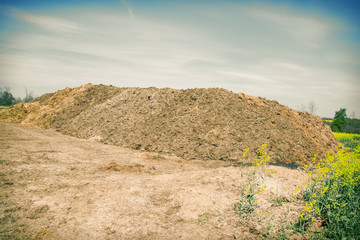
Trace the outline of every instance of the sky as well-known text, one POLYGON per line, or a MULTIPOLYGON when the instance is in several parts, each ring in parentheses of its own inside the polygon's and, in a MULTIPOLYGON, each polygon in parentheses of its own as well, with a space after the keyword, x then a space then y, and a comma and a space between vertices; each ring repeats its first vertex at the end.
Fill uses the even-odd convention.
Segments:
POLYGON ((311 102, 316 106, 316 114, 322 117, 331 117, 341 108, 346 108, 348 114, 360 118, 360 0, 266 0, 261 1, 239 0, 181 0, 70 0, 0 0, 0 87, 8 86, 15 97, 24 97, 26 89, 38 95, 88 83, 111 85, 121 87, 167 87, 179 89, 216 87, 274 100, 293 109, 306 110, 311 102))

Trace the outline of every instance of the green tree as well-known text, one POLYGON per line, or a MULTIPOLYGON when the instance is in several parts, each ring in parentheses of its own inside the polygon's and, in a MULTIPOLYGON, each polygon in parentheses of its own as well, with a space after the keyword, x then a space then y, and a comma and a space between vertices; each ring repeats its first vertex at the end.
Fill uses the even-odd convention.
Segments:
POLYGON ((9 87, 0 87, 0 105, 5 106, 9 106, 15 103, 16 101, 13 95, 11 94, 10 89, 9 87))
POLYGON ((342 132, 344 127, 346 123, 346 108, 342 108, 338 111, 336 111, 334 119, 331 124, 331 127, 332 131, 337 132, 342 132))

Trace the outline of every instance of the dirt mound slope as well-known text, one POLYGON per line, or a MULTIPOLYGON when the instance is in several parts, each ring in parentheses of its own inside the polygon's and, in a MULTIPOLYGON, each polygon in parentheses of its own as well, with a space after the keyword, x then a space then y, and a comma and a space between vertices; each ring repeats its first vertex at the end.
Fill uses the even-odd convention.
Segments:
POLYGON ((314 154, 320 154, 335 147, 337 142, 328 126, 324 125, 320 117, 293 110, 274 101, 231 92, 220 88, 178 90, 166 88, 162 89, 152 88, 120 88, 109 86, 88 84, 77 88, 67 88, 52 94, 46 94, 30 103, 16 105, 11 108, 0 110, 0 121, 20 122, 25 125, 54 128, 63 133, 81 138, 93 138, 109 144, 174 155, 187 159, 224 160, 239 161, 244 149, 248 147, 253 155, 260 145, 266 143, 268 146, 267 150, 273 162, 295 163, 302 164, 310 160, 314 154))

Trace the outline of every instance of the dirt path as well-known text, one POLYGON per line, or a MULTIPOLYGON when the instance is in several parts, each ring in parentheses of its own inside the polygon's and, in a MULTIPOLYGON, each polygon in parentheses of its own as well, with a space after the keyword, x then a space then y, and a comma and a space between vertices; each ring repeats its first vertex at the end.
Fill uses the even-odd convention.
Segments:
POLYGON ((148 153, 104 144, 89 140, 83 140, 63 135, 52 130, 36 129, 13 124, 0 123, 0 147, 1 151, 0 162, 0 239, 23 239, 27 238, 40 239, 260 239, 266 236, 265 231, 269 221, 284 221, 284 216, 291 218, 301 207, 297 202, 274 204, 273 200, 282 196, 286 196, 304 181, 304 175, 301 171, 272 166, 276 173, 271 176, 262 178, 266 190, 258 196, 260 206, 256 211, 256 216, 247 221, 241 218, 234 209, 234 204, 239 201, 241 193, 239 186, 246 185, 248 169, 230 166, 224 161, 186 161, 180 158, 148 153))

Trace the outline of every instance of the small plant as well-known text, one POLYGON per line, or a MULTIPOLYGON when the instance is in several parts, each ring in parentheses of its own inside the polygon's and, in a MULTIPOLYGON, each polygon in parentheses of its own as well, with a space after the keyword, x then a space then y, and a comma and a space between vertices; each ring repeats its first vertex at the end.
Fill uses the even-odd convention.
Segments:
POLYGON ((272 200, 273 203, 278 204, 286 203, 290 202, 288 198, 283 196, 280 196, 272 200))
POLYGON ((199 226, 203 226, 204 225, 209 221, 210 217, 211 216, 207 213, 203 213, 205 214, 200 215, 196 222, 199 226))
POLYGON ((253 187, 248 188, 250 189, 242 188, 241 201, 236 205, 238 213, 245 219, 248 220, 248 219, 247 215, 251 213, 255 210, 257 206, 257 202, 255 196, 255 192, 253 187))
POLYGON ((273 219, 274 215, 272 215, 268 222, 265 232, 263 235, 265 237, 269 236, 270 235, 270 231, 272 227, 271 222, 273 219))
MULTIPOLYGON (((249 172, 246 186, 241 187, 241 198, 240 202, 236 204, 237 211, 244 219, 248 219, 247 215, 252 213, 258 206, 257 203, 258 203, 255 196, 257 192, 262 192, 261 184, 257 178, 257 172, 271 159, 264 150, 267 146, 266 144, 262 144, 256 151, 258 156, 254 164, 253 168, 251 168, 249 172)), ((243 151, 242 160, 246 160, 249 151, 249 147, 243 151)))

